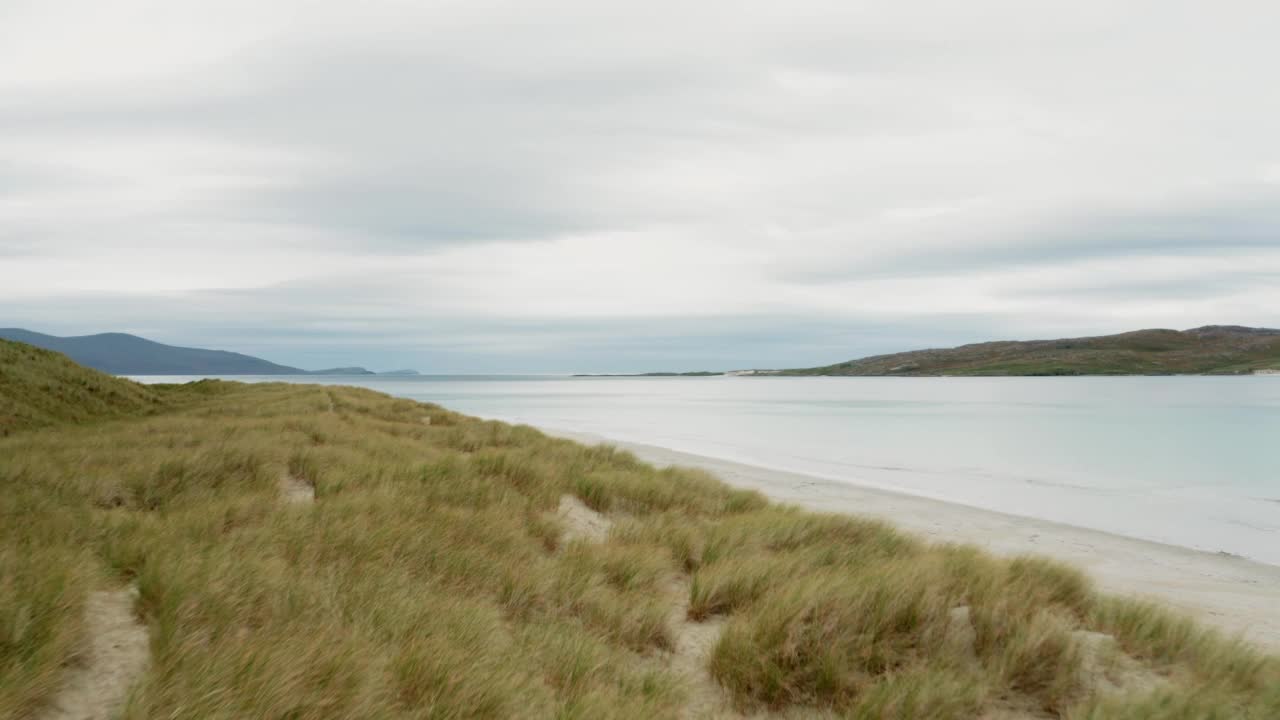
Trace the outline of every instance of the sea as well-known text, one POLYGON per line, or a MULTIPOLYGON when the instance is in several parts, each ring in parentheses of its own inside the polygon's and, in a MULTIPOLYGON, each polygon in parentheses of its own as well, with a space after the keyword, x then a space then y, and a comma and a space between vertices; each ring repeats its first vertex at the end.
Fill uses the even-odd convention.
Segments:
MULTIPOLYGON (((580 432, 940 500, 1280 565, 1280 376, 966 378, 436 376, 283 376, 226 378, 244 381, 278 381, 354 385, 442 406, 471 415, 551 429, 580 432)), ((162 377, 134 377, 142 382, 181 382, 192 378, 162 377)))

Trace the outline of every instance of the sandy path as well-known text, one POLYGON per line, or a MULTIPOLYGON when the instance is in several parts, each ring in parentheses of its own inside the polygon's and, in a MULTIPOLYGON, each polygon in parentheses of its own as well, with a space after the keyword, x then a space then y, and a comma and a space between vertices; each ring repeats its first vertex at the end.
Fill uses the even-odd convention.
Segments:
POLYGON ((855 513, 884 519, 899 527, 933 540, 976 544, 998 554, 1035 553, 1062 560, 1088 571, 1102 589, 1116 593, 1148 597, 1177 608, 1230 633, 1241 633, 1256 645, 1280 651, 1280 567, 1054 523, 792 473, 783 472, 641 444, 609 441, 594 434, 547 431, 551 434, 590 444, 605 442, 630 451, 642 459, 660 466, 679 465, 706 469, 734 486, 758 490, 772 499, 818 511, 855 513))
POLYGON ((90 593, 86 605, 86 627, 89 643, 84 663, 68 669, 63 689, 57 694, 42 720, 105 720, 115 715, 127 697, 130 687, 146 668, 149 660, 148 632, 145 626, 136 619, 133 610, 137 591, 132 588, 123 590, 90 593))
POLYGON ((667 590, 672 605, 668 623, 672 631, 674 646, 668 659, 670 669, 684 680, 689 698, 679 717, 689 720, 734 720, 745 717, 733 708, 726 693, 711 675, 708 666, 711 654, 723 631, 726 621, 723 617, 713 617, 701 622, 691 621, 688 617, 690 581, 686 576, 672 580, 667 590))
MULTIPOLYGON (((729 720, 744 717, 731 708, 726 695, 708 671, 707 662, 724 626, 723 618, 714 618, 706 622, 693 622, 688 619, 690 580, 687 576, 672 577, 665 590, 670 609, 667 621, 672 633, 674 647, 664 658, 667 665, 684 683, 688 692, 687 701, 680 714, 680 718, 729 720)), ((590 508, 573 495, 565 495, 560 498, 557 514, 563 528, 563 542, 578 540, 593 543, 605 542, 612 524, 609 518, 590 508)))
MULTIPOLYGON (((137 592, 134 587, 122 590, 94 592, 87 598, 85 619, 89 645, 83 664, 74 666, 67 670, 64 686, 54 698, 41 720, 104 720, 113 717, 123 703, 132 684, 145 669, 149 660, 148 632, 146 626, 138 621, 133 612, 137 592)), ((285 472, 279 478, 281 498, 288 504, 311 504, 315 498, 314 487, 302 479, 285 472)))
POLYGON ((607 537, 611 523, 606 517, 582 503, 576 496, 565 495, 560 498, 557 514, 563 528, 563 542, 569 542, 580 539, 589 542, 603 542, 607 537))

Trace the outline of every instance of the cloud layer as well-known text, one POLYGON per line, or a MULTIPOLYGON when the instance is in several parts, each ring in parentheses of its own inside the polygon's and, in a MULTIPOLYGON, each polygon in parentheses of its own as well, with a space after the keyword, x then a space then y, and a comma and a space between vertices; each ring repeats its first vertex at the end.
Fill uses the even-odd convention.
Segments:
POLYGON ((1099 333, 1145 326, 1186 327, 1215 322, 1280 326, 1280 97, 1271 90, 1280 10, 1264 2, 1213 8, 1153 2, 1124 3, 796 3, 380 2, 20 2, 0 5, 0 323, 59 333, 126 330, 168 341, 239 349, 297 365, 410 365, 433 371, 612 370, 819 364, 873 352, 992 338, 1099 333))

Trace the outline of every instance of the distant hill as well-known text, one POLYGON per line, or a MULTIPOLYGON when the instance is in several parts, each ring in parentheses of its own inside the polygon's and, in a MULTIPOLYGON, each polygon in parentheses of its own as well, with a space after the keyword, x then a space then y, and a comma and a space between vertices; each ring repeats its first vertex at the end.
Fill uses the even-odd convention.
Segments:
POLYGON ((233 352, 171 346, 123 333, 108 333, 71 337, 57 337, 20 329, 0 329, 0 338, 26 343, 65 354, 78 363, 110 374, 156 375, 223 375, 242 374, 251 375, 306 374, 302 369, 277 364, 258 358, 233 352))
POLYGON ((61 423, 134 415, 159 409, 164 402, 154 389, 131 381, 102 374, 76 364, 63 355, 27 344, 0 339, 0 437, 17 430, 61 423))
POLYGON ((1106 336, 1051 340, 986 342, 947 349, 930 349, 868 357, 822 367, 774 371, 766 374, 786 375, 893 376, 970 375, 992 376, 1013 375, 1151 375, 1174 374, 1238 374, 1280 370, 1280 330, 1231 326, 1209 326, 1186 330, 1151 329, 1106 336))
POLYGON ((78 363, 103 372, 120 375, 375 375, 372 371, 358 367, 333 368, 319 371, 309 371, 234 352, 173 346, 122 333, 105 333, 85 336, 57 337, 22 329, 0 329, 0 338, 27 344, 61 353, 78 363))

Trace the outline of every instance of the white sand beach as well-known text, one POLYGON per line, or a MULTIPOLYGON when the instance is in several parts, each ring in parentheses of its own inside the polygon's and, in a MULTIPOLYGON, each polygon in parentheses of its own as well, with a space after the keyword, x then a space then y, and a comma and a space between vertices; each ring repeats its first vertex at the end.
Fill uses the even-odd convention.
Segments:
POLYGON ((815 477, 769 469, 642 444, 613 441, 598 435, 543 429, 549 434, 589 444, 607 443, 627 450, 657 466, 678 465, 706 469, 733 486, 758 490, 773 500, 818 511, 854 513, 883 519, 900 528, 935 541, 969 543, 1003 555, 1035 553, 1061 560, 1087 571, 1104 591, 1149 598, 1179 609, 1207 624, 1233 634, 1240 634, 1258 646, 1280 651, 1280 568, 1224 554, 1209 553, 1045 521, 1006 514, 815 477))

